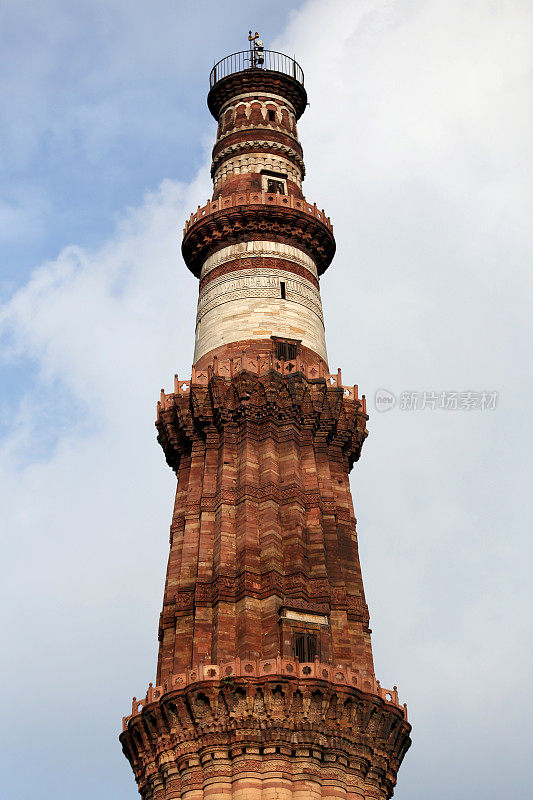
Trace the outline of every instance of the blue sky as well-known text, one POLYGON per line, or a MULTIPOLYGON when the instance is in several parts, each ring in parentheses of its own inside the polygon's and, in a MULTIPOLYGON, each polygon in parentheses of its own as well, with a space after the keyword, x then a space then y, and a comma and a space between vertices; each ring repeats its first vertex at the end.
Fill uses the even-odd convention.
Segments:
MULTIPOLYGON (((261 25, 262 34, 271 39, 300 4, 280 1, 255 3, 252 14, 247 2, 228 2, 222 14, 214 3, 152 2, 83 2, 75 4, 53 0, 45 5, 33 2, 4 3, 1 30, 2 90, 0 94, 1 155, 0 164, 0 299, 8 298, 39 264, 54 258, 65 244, 94 248, 113 233, 118 218, 128 206, 140 203, 144 192, 166 178, 190 182, 203 163, 214 123, 206 107, 204 95, 208 73, 215 60, 246 46, 249 25, 261 25)), ((23 389, 31 364, 20 361, 6 364, 0 395, 0 427, 9 419, 12 390, 23 389)))
POLYGON ((413 745, 404 762, 395 796, 401 800, 493 800, 528 795, 528 682, 531 674, 530 475, 532 189, 531 6, 524 0, 501 3, 484 0, 308 0, 302 3, 50 2, 2 3, 0 229, 0 527, 4 570, 0 616, 4 645, 0 665, 3 689, 2 796, 13 800, 119 800, 137 796, 131 772, 117 741, 122 716, 155 676, 157 622, 162 595, 174 482, 155 439, 154 418, 158 391, 190 372, 197 285, 178 255, 183 220, 210 195, 209 154, 215 130, 205 102, 212 61, 245 46, 249 27, 260 30, 267 46, 295 55, 305 72, 310 104, 299 126, 307 168, 304 193, 332 216, 338 252, 321 285, 330 365, 369 397, 370 436, 351 476, 364 576, 371 614, 376 672, 384 686, 398 685, 414 726, 413 745), (379 388, 395 393, 497 390, 499 403, 493 411, 376 410, 373 397, 379 388))
POLYGON ((246 46, 249 26, 259 26, 269 40, 283 27, 298 2, 226 2, 223 11, 212 2, 97 2, 84 0, 75 4, 53 0, 45 4, 25 1, 2 4, 1 54, 3 82, 0 106, 2 129, 2 204, 4 220, 1 233, 4 293, 21 281, 36 264, 55 255, 69 241, 92 247, 113 231, 115 216, 126 206, 139 201, 147 187, 157 185, 164 177, 190 181, 200 166, 209 129, 209 116, 204 102, 197 102, 205 95, 206 77, 215 59, 246 46))

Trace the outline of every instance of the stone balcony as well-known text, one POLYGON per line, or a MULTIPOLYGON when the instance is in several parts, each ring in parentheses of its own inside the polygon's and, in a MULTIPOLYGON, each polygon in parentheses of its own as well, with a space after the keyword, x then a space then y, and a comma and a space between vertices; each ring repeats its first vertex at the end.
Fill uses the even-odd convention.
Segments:
POLYGON ((395 707, 402 712, 404 720, 407 721, 407 704, 400 705, 396 686, 391 690, 383 688, 373 676, 362 676, 351 669, 349 665, 334 665, 318 662, 301 663, 296 659, 278 658, 258 660, 237 658, 222 664, 200 664, 182 673, 177 673, 167 682, 161 686, 153 687, 150 682, 146 696, 142 699, 132 698, 132 714, 123 718, 123 731, 127 730, 129 723, 142 712, 144 707, 159 701, 165 694, 187 688, 194 684, 209 683, 231 684, 240 679, 254 680, 263 679, 293 679, 300 681, 324 682, 340 689, 355 689, 363 694, 379 698, 387 705, 395 707))
POLYGON ((191 214, 184 227, 184 236, 192 225, 209 215, 219 211, 242 205, 260 205, 284 207, 300 211, 313 217, 323 223, 332 232, 333 228, 330 219, 323 210, 318 209, 316 203, 311 205, 305 198, 299 198, 292 195, 282 195, 278 193, 256 192, 237 192, 208 202, 204 207, 198 206, 197 211, 191 214))
POLYGON ((174 398, 189 394, 192 386, 206 386, 213 375, 231 379, 243 370, 257 375, 261 375, 273 370, 283 375, 289 375, 300 373, 309 381, 318 380, 325 380, 327 386, 343 389, 343 399, 360 404, 362 413, 367 415, 366 398, 364 393, 360 399, 357 385, 349 386, 343 385, 341 372, 339 368, 336 373, 329 373, 325 368, 323 362, 309 363, 298 355, 294 360, 284 361, 275 359, 272 354, 261 355, 244 353, 240 357, 224 359, 214 358, 213 364, 206 369, 197 370, 193 365, 191 379, 180 379, 178 375, 174 375, 174 393, 166 393, 162 388, 160 399, 157 404, 157 416, 172 405, 174 398))

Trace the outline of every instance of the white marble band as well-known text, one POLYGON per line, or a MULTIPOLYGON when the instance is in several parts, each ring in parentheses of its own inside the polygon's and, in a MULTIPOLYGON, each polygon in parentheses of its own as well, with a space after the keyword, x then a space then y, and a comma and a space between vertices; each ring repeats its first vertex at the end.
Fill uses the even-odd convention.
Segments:
POLYGON ((227 343, 257 339, 267 339, 273 336, 301 340, 303 345, 316 353, 327 362, 323 317, 319 292, 311 282, 282 270, 256 268, 229 273, 213 280, 201 291, 198 304, 194 361, 213 350, 227 343), (285 294, 283 299, 281 283, 285 294))
POLYGON ((262 268, 256 268, 228 273, 215 279, 207 284, 200 292, 198 301, 197 322, 207 313, 223 303, 238 301, 244 298, 269 298, 281 300, 281 282, 285 283, 286 302, 293 302, 306 307, 315 313, 323 326, 323 319, 320 295, 318 291, 311 282, 288 271, 262 268))

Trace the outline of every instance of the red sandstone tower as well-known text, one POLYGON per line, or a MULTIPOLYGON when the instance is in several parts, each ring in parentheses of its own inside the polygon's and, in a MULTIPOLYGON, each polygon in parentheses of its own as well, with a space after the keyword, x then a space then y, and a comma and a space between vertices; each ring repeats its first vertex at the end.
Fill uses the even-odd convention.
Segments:
POLYGON ((305 163, 295 124, 308 105, 302 70, 292 58, 264 50, 257 38, 251 36, 251 50, 224 58, 212 70, 208 106, 219 125, 212 162, 213 198, 186 223, 182 248, 184 261, 200 282, 192 379, 175 379, 174 393, 162 393, 157 412, 158 439, 178 480, 170 537, 170 552, 159 632, 159 651, 156 682, 124 721, 121 741, 144 800, 296 800, 390 798, 410 738, 405 706, 400 706, 396 689, 384 690, 374 676, 368 613, 363 587, 348 476, 367 434, 366 404, 355 386, 342 386, 341 373, 329 374, 318 280, 333 260, 335 243, 329 218, 301 194, 305 163))

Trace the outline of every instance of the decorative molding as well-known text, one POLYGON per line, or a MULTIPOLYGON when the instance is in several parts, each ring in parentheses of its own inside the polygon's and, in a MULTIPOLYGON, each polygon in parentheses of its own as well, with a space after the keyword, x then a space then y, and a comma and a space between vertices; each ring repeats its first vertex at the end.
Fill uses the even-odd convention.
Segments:
POLYGON ((239 206, 252 206, 255 212, 259 212, 263 206, 270 208, 282 207, 287 210, 293 210, 317 219, 332 232, 333 228, 329 217, 327 217, 323 209, 319 210, 316 204, 311 205, 304 197, 300 198, 293 195, 281 195, 277 193, 262 192, 239 192, 226 195, 215 200, 209 200, 204 207, 198 206, 197 212, 192 212, 183 229, 184 236, 189 232, 191 227, 214 213, 239 206))
POLYGON ((300 662, 296 659, 286 659, 279 655, 275 658, 267 659, 244 659, 238 658, 218 664, 208 664, 200 663, 183 672, 173 674, 170 680, 159 686, 154 687, 150 683, 146 696, 140 700, 133 698, 131 715, 123 718, 123 730, 127 729, 128 725, 134 717, 138 716, 147 705, 159 701, 165 695, 176 690, 181 690, 192 685, 205 682, 216 684, 224 680, 234 680, 238 678, 250 679, 264 676, 270 678, 282 677, 307 681, 315 680, 332 684, 336 687, 346 687, 383 700, 386 704, 396 707, 401 713, 403 719, 407 721, 407 704, 401 706, 396 685, 391 689, 383 688, 373 675, 362 675, 348 664, 338 665, 320 662, 318 658, 311 662, 300 662))
POLYGON ((233 273, 249 271, 254 274, 259 270, 268 270, 275 273, 280 273, 284 272, 304 279, 313 285, 318 292, 320 287, 318 280, 308 269, 300 265, 279 257, 261 256, 251 258, 241 257, 235 260, 223 263, 208 272, 208 274, 200 280, 200 292, 213 281, 219 277, 233 273))
POLYGON ((294 165, 291 161, 268 150, 267 152, 245 154, 237 155, 226 159, 219 165, 213 177, 215 190, 229 175, 252 173, 259 173, 263 170, 268 170, 285 174, 291 180, 301 189, 302 177, 300 169, 294 165))
POLYGON ((205 278, 208 273, 219 266, 238 259, 251 259, 265 257, 281 259, 292 262, 306 269, 318 280, 318 273, 315 262, 307 253, 293 246, 273 241, 260 240, 239 243, 221 248, 204 262, 201 272, 201 279, 205 278))
POLYGON ((205 385, 177 381, 177 393, 169 395, 162 392, 157 415, 158 440, 163 448, 168 464, 177 472, 183 454, 190 451, 193 440, 198 439, 198 432, 210 424, 221 430, 225 425, 257 422, 260 427, 256 435, 281 435, 284 423, 297 422, 297 428, 292 435, 299 437, 309 435, 336 458, 345 458, 349 469, 359 459, 362 446, 367 435, 366 424, 366 403, 355 398, 356 386, 351 389, 327 384, 326 380, 309 382, 295 364, 295 374, 282 376, 272 369, 263 374, 255 375, 247 371, 238 371, 236 375, 227 379, 206 371, 196 374, 196 379, 206 377, 205 385))
POLYGON ((297 120, 302 115, 307 105, 307 94, 303 85, 293 78, 280 72, 259 69, 255 70, 246 70, 228 75, 216 83, 209 92, 207 100, 209 109, 215 119, 219 119, 222 109, 230 102, 243 95, 250 95, 257 96, 266 95, 277 96, 292 106, 297 120))
POLYGON ((289 792, 303 779, 357 787, 358 797, 384 799, 392 796, 398 770, 411 742, 406 706, 400 705, 396 688, 385 690, 371 677, 361 676, 347 666, 316 662, 306 663, 279 658, 260 661, 239 659, 219 664, 199 664, 183 673, 176 674, 162 686, 150 686, 143 700, 133 699, 131 715, 123 718, 123 731, 120 737, 124 752, 132 766, 143 800, 156 800, 163 786, 177 799, 187 796, 195 787, 199 798, 215 797, 212 792, 204 795, 204 788, 216 780, 224 785, 224 797, 241 797, 243 785, 235 782, 242 778, 248 781, 247 798, 261 800, 263 780, 271 787, 284 774, 283 784, 289 792))
MULTIPOLYGON (((160 620, 160 631, 166 627, 175 627, 175 616, 184 613, 192 613, 196 606, 210 606, 219 601, 235 603, 245 595, 263 600, 274 595, 281 597, 281 607, 306 614, 327 615, 333 610, 346 610, 350 619, 357 620, 367 625, 369 621, 368 607, 361 596, 347 595, 346 590, 331 586, 328 578, 313 578, 301 572, 284 575, 274 569, 259 575, 255 572, 245 571, 235 575, 219 575, 211 581, 197 582, 194 591, 189 589, 179 589, 171 603, 165 603, 160 620)), ((214 511, 223 504, 235 504, 236 497, 228 497, 219 501, 211 507, 206 507, 202 502, 202 510, 214 511)), ((269 499, 267 495, 257 494, 254 499, 258 501, 269 499)))
POLYGON ((316 362, 311 359, 298 356, 292 361, 281 361, 274 358, 273 343, 269 342, 270 349, 262 352, 241 352, 237 357, 225 359, 215 357, 208 367, 200 369, 193 367, 191 379, 180 379, 178 375, 174 375, 174 393, 167 394, 162 390, 161 399, 158 403, 158 413, 166 409, 177 396, 188 396, 196 386, 207 388, 211 376, 218 376, 228 379, 232 379, 242 372, 249 372, 256 376, 264 375, 272 371, 284 376, 300 374, 308 381, 325 383, 327 389, 342 389, 343 401, 355 402, 361 407, 363 415, 368 420, 365 394, 359 400, 358 385, 349 386, 342 383, 342 374, 340 369, 335 373, 330 373, 325 369, 324 362, 316 362))
POLYGON ((302 156, 293 148, 284 143, 273 140, 259 139, 247 139, 243 141, 236 142, 223 149, 217 150, 215 147, 211 169, 211 177, 214 178, 215 174, 221 163, 225 160, 241 153, 256 152, 267 152, 281 155, 296 165, 300 172, 300 184, 305 175, 305 166, 302 156))
POLYGON ((317 316, 323 326, 323 318, 320 294, 316 287, 309 281, 290 272, 279 269, 256 268, 246 269, 219 276, 202 288, 199 295, 196 321, 197 325, 207 313, 225 303, 236 302, 245 298, 265 298, 278 300, 282 303, 280 296, 280 281, 284 280, 286 284, 286 301, 296 303, 309 309, 317 316))
POLYGON ((335 241, 330 220, 316 205, 311 206, 304 198, 260 192, 239 192, 211 201, 190 217, 185 226, 182 253, 188 268, 198 277, 207 258, 223 247, 235 243, 266 239, 295 246, 308 254, 316 263, 319 275, 323 274, 331 262, 335 251, 335 241))

